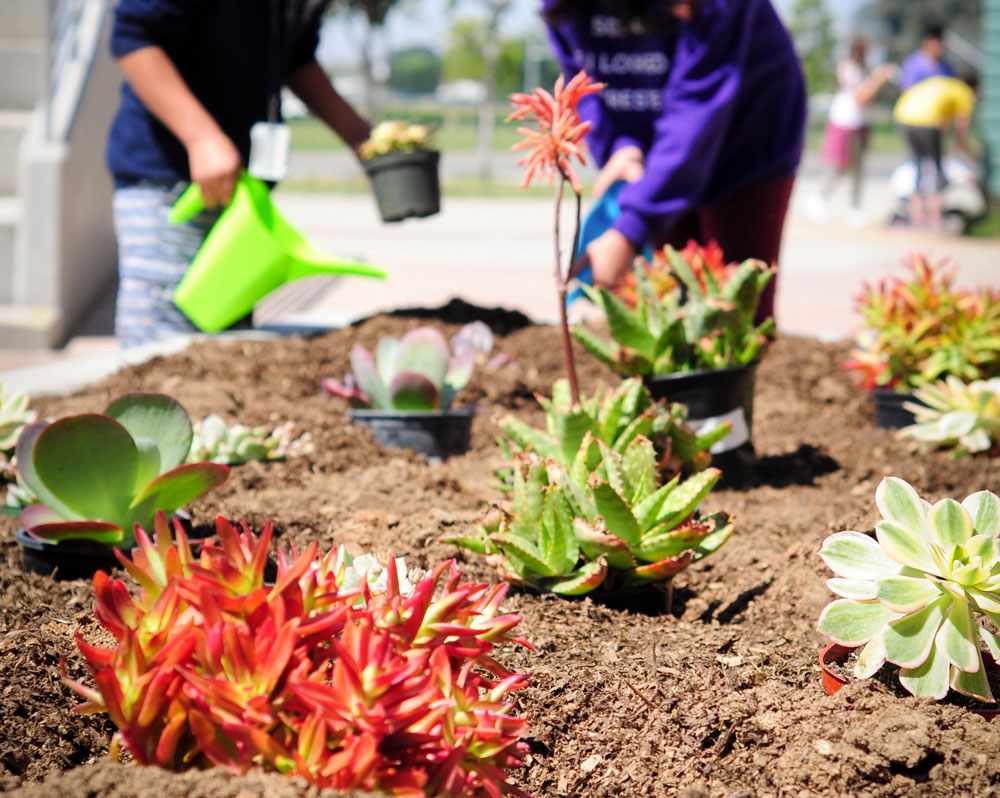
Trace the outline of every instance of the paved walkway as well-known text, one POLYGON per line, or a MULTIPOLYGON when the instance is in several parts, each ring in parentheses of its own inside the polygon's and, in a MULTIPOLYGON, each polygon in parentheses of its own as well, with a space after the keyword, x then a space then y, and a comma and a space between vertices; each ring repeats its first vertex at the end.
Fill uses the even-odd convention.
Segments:
MULTIPOLYGON (((364 279, 318 280, 291 286, 283 301, 279 296, 261 310, 272 318, 284 305, 308 306, 291 320, 301 325, 335 326, 388 309, 410 306, 437 306, 456 296, 480 305, 517 308, 541 322, 552 322, 556 315, 551 262, 552 203, 548 199, 522 198, 445 197, 440 216, 385 226, 378 220, 373 200, 365 196, 278 192, 275 200, 287 217, 321 248, 337 254, 360 258, 386 268, 390 278, 383 283, 364 279)), ((786 334, 813 336, 829 340, 850 336, 857 322, 851 303, 864 281, 900 271, 900 259, 910 251, 926 251, 937 257, 948 256, 959 265, 959 280, 969 285, 1000 281, 1000 240, 965 239, 956 236, 887 228, 874 224, 858 230, 835 219, 844 213, 843 186, 832 207, 834 222, 819 226, 804 214, 805 200, 819 185, 820 169, 810 157, 801 172, 792 201, 783 253, 776 315, 779 329, 786 334)), ((22 352, 0 349, 0 379, 11 379, 11 370, 86 354, 81 370, 114 367, 122 361, 109 334, 112 303, 110 294, 87 322, 86 333, 58 352, 22 352)), ((865 209, 871 220, 886 220, 894 202, 885 179, 893 159, 875 157, 865 197, 865 209)), ((351 168, 341 155, 327 153, 299 159, 297 170, 351 168)), ((456 173, 475 168, 472 159, 451 159, 456 173)), ((564 228, 569 234, 571 203, 564 203, 564 228)))

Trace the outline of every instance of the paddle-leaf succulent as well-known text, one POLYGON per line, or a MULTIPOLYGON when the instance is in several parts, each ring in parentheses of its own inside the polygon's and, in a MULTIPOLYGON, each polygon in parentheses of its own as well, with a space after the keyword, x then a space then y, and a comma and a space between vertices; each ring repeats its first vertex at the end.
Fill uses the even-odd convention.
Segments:
POLYGON ((68 685, 86 700, 79 712, 107 712, 118 729, 111 753, 125 746, 136 762, 180 770, 217 766, 237 775, 255 767, 301 777, 320 788, 377 790, 387 794, 483 797, 528 796, 508 781, 507 770, 521 764, 527 755, 526 719, 514 714, 505 694, 526 684, 527 676, 506 670, 491 655, 503 643, 529 644, 512 633, 521 617, 499 612, 506 587, 464 582, 451 561, 440 564, 403 594, 394 561, 389 563, 383 592, 375 592, 366 578, 355 588, 345 588, 344 560, 334 551, 319 557, 315 541, 303 553, 280 554, 275 584, 265 584, 264 572, 272 531, 269 523, 257 539, 244 525, 239 531, 220 517, 217 522, 218 543, 208 540, 195 556, 181 527, 172 534, 161 514, 152 540, 140 529, 131 559, 119 553, 121 563, 142 588, 138 599, 125 583, 100 572, 94 578, 99 623, 118 641, 112 648, 95 645, 76 635, 95 687, 64 677, 68 685))
POLYGON ((169 396, 153 393, 130 393, 111 401, 102 414, 88 413, 63 417, 53 422, 34 422, 23 429, 16 446, 19 475, 25 486, 39 501, 22 509, 22 521, 29 533, 41 539, 56 542, 73 539, 85 539, 127 548, 134 544, 133 526, 150 526, 157 511, 171 513, 228 479, 229 468, 224 465, 212 463, 184 464, 192 439, 192 425, 183 407, 169 396))
POLYGON ((325 393, 345 399, 351 407, 422 411, 447 410, 455 396, 469 381, 476 361, 477 348, 467 342, 467 336, 459 337, 458 345, 451 348, 442 333, 434 327, 424 326, 410 330, 400 339, 390 336, 381 337, 374 357, 363 345, 355 343, 350 352, 351 371, 342 382, 332 378, 324 378, 320 383, 325 393))
POLYGON ((899 683, 912 694, 942 699, 950 689, 986 701, 993 701, 981 651, 982 645, 1000 662, 1000 638, 983 621, 1000 622, 1000 498, 988 491, 975 492, 960 503, 947 497, 933 505, 922 499, 910 485, 899 478, 886 477, 876 490, 876 504, 884 519, 876 525, 875 539, 855 531, 838 532, 826 538, 819 555, 837 576, 826 583, 839 598, 827 605, 820 616, 818 630, 844 646, 862 646, 855 668, 857 678, 870 678, 888 661, 900 666, 899 683))

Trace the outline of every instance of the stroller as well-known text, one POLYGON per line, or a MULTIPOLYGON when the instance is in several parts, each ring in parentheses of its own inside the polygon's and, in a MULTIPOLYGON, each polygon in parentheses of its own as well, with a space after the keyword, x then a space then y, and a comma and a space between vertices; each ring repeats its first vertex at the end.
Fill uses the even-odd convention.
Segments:
MULTIPOLYGON (((965 234, 974 225, 986 217, 989 209, 989 200, 985 183, 974 169, 957 157, 947 155, 942 158, 942 168, 947 184, 942 194, 942 224, 945 230, 957 234, 965 234)), ((917 189, 917 169, 914 160, 908 160, 894 169, 890 176, 890 186, 896 199, 896 205, 888 221, 888 226, 911 226, 909 198, 917 189)), ((925 183, 933 179, 934 167, 932 162, 924 161, 923 176, 925 183)))

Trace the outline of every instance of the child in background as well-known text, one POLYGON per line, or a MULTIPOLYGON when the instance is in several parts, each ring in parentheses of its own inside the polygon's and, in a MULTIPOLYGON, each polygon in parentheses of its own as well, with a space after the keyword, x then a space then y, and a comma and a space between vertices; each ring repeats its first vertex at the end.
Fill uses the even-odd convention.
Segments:
POLYGON ((368 136, 369 126, 337 93, 314 58, 320 21, 327 2, 321 0, 120 0, 115 10, 110 47, 125 76, 119 108, 110 132, 107 155, 115 186, 113 207, 119 250, 119 288, 114 329, 125 347, 197 331, 172 302, 174 292, 219 214, 229 201, 239 174, 250 158, 250 130, 257 122, 280 122, 280 92, 286 84, 308 108, 355 150, 368 136), (208 209, 184 225, 173 227, 167 221, 167 212, 190 181, 199 184, 208 209))

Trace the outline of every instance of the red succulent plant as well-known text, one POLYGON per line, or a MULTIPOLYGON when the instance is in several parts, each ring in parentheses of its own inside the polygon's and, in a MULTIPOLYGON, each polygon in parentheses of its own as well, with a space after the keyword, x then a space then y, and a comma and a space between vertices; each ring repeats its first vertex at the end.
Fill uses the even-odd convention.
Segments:
POLYGON ((514 715, 505 694, 526 684, 527 675, 509 672, 490 655, 496 643, 531 645, 511 633, 521 616, 499 613, 506 587, 463 582, 453 562, 443 562, 418 582, 410 595, 401 595, 394 562, 387 569, 387 592, 375 595, 367 583, 349 591, 340 588, 333 557, 318 557, 315 542, 301 555, 280 556, 274 585, 263 581, 272 526, 255 539, 245 525, 238 531, 221 517, 217 521, 218 542, 206 541, 196 556, 179 524, 172 534, 162 515, 157 518, 153 540, 140 529, 131 560, 118 552, 119 561, 143 588, 137 600, 122 581, 96 574, 97 619, 119 641, 114 648, 101 648, 76 637, 97 689, 64 677, 68 685, 87 700, 78 711, 106 711, 118 728, 112 751, 124 744, 136 761, 179 770, 214 765, 237 774, 255 766, 300 776, 323 788, 380 790, 395 795, 526 796, 507 780, 506 770, 520 765, 527 753, 526 719, 514 715))

